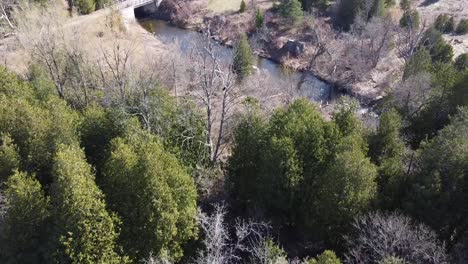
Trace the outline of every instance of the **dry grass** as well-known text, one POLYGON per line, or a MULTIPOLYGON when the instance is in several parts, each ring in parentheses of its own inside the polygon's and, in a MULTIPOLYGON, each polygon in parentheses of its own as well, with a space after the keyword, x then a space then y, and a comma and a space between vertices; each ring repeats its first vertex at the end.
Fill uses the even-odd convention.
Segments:
MULTIPOLYGON (((216 12, 235 11, 239 10, 241 2, 241 0, 209 0, 208 7, 209 10, 216 12)), ((250 2, 248 1, 250 0, 246 0, 246 3, 250 2)))

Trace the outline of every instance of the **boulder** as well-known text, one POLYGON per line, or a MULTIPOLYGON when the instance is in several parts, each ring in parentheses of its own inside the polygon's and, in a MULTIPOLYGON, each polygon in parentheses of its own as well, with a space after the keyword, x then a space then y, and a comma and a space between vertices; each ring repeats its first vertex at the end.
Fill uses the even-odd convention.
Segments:
POLYGON ((305 52, 305 43, 303 42, 297 41, 290 39, 283 45, 283 46, 281 49, 283 53, 287 53, 292 56, 297 57, 301 55, 305 52))

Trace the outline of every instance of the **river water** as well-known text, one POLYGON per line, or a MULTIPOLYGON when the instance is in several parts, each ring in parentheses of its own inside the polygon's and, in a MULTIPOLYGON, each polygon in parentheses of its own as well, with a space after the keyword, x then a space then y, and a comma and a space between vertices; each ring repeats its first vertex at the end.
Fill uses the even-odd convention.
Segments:
MULTIPOLYGON (((180 28, 165 21, 154 19, 145 19, 138 22, 146 29, 154 34, 165 44, 177 46, 181 53, 188 54, 193 48, 194 39, 200 38, 200 33, 193 31, 180 28)), ((305 97, 316 102, 325 104, 333 101, 339 96, 339 92, 332 86, 322 81, 308 73, 305 80, 295 94, 301 97, 305 97)), ((302 73, 294 71, 288 73, 284 72, 280 65, 270 60, 255 56, 257 69, 277 83, 287 83, 296 87, 301 77, 302 73)), ((226 63, 232 60, 233 53, 233 49, 216 43, 220 51, 221 57, 226 63)))

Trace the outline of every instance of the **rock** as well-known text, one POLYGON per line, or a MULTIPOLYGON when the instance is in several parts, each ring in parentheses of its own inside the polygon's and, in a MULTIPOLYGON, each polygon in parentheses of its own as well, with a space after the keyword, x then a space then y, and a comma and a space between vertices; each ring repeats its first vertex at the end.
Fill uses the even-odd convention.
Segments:
POLYGON ((297 57, 301 55, 305 52, 305 43, 303 42, 297 41, 290 39, 284 45, 281 49, 284 52, 282 53, 287 53, 295 57, 297 57))

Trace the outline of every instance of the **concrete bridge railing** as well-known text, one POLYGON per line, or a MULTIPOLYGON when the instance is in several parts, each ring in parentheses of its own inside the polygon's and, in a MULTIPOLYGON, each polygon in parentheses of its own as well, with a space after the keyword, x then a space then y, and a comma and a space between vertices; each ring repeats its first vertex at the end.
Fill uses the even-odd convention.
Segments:
POLYGON ((118 9, 133 8, 137 8, 151 3, 155 3, 156 7, 158 7, 162 1, 163 0, 115 0, 116 5, 118 9))

